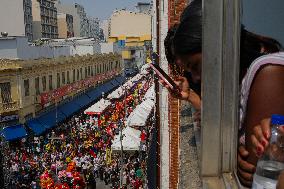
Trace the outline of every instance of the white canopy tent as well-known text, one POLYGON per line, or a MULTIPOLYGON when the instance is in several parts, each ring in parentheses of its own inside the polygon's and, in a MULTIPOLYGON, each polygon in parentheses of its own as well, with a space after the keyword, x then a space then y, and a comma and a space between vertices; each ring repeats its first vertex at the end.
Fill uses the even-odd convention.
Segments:
MULTIPOLYGON (((123 150, 128 151, 132 151, 139 150, 140 144, 140 139, 141 131, 128 127, 126 127, 122 132, 123 138, 122 142, 123 150)), ((112 150, 121 150, 121 146, 120 137, 122 135, 118 134, 120 135, 116 135, 113 141, 112 148, 112 150)))
POLYGON ((141 126, 139 127, 145 126, 147 120, 149 116, 155 105, 155 102, 151 99, 147 99, 144 101, 134 109, 134 110, 129 116, 127 119, 126 124, 128 126, 141 126))
POLYGON ((118 88, 106 97, 109 99, 117 99, 122 97, 125 93, 125 88, 124 87, 120 87, 118 88))
MULTIPOLYGON (((140 80, 143 76, 140 74, 138 74, 132 78, 125 83, 125 84, 118 88, 106 97, 109 99, 116 99, 120 98, 125 94, 125 90, 128 90, 132 88, 134 84, 134 82, 136 82, 140 80)), ((144 85, 146 81, 142 81, 143 86, 144 85)))
POLYGON ((156 96, 155 89, 154 83, 147 91, 145 95, 144 94, 144 99, 150 99, 155 101, 156 96))
POLYGON ((101 114, 107 107, 111 105, 111 102, 108 100, 102 99, 96 103, 84 111, 85 114, 101 114))
POLYGON ((141 67, 140 72, 140 74, 146 75, 150 72, 147 70, 151 67, 150 66, 149 64, 145 64, 141 67))

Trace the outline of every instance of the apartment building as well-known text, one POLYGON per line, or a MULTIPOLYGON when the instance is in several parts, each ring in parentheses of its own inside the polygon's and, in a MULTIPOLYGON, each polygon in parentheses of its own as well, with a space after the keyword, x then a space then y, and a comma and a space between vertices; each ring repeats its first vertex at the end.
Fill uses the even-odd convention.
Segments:
POLYGON ((58 24, 58 37, 61 38, 67 38, 74 37, 74 33, 73 20, 73 16, 69 14, 59 13, 57 14, 58 24))
POLYGON ((32 0, 32 5, 33 25, 33 36, 36 41, 36 39, 45 38, 58 38, 58 34, 57 15, 57 10, 55 6, 55 4, 53 0, 32 0))

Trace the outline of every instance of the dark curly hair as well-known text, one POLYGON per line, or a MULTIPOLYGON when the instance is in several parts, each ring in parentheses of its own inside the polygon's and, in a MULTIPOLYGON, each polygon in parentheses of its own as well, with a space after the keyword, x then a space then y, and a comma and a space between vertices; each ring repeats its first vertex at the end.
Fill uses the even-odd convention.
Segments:
MULTIPOLYGON (((179 27, 176 30, 173 41, 174 53, 176 55, 188 55, 202 52, 202 0, 195 0, 187 6, 181 16, 180 23, 179 27)), ((283 49, 280 43, 274 39, 267 37, 261 36, 250 32, 246 30, 242 26, 241 32, 240 47, 241 45, 240 54, 240 64, 241 72, 246 70, 255 59, 264 54, 278 52, 283 49)))
POLYGON ((175 60, 176 58, 173 52, 173 39, 176 31, 178 27, 178 24, 173 25, 175 26, 170 27, 170 28, 167 33, 167 35, 164 41, 165 52, 166 58, 172 71, 174 75, 181 75, 182 71, 181 68, 180 68, 175 64, 175 60))

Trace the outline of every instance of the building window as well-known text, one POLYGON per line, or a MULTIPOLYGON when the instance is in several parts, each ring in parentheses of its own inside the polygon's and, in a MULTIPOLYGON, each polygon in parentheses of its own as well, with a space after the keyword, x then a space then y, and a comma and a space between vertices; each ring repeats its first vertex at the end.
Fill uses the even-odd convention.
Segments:
POLYGON ((97 74, 99 74, 99 66, 97 66, 97 74))
POLYGON ((49 90, 53 90, 53 84, 52 79, 52 75, 49 75, 49 90))
POLYGON ((68 70, 67 73, 67 84, 70 84, 70 75, 68 70))
POLYGON ((57 88, 61 87, 60 86, 60 73, 57 73, 57 88))
POLYGON ((75 76, 76 72, 75 69, 73 69, 73 73, 72 78, 73 76, 73 82, 75 82, 76 78, 76 74, 75 76))
POLYGON ((90 66, 88 66, 88 76, 90 76, 90 66))
POLYGON ((77 69, 77 82, 80 78, 79 69, 77 69))
POLYGON ((80 79, 84 78, 83 77, 83 72, 81 67, 80 69, 80 79))
POLYGON ((90 67, 91 71, 91 76, 93 76, 94 75, 93 66, 90 67))
POLYGON ((36 95, 39 95, 40 94, 39 83, 39 77, 35 78, 35 89, 36 95))
POLYGON ((46 76, 43 76, 42 79, 42 83, 43 91, 46 91, 46 76))
POLYGON ((10 82, 6 82, 4 83, 0 83, 0 87, 1 93, 2 103, 10 103, 12 101, 11 94, 11 87, 10 82))
POLYGON ((24 92, 25 96, 29 96, 30 91, 29 90, 29 80, 27 79, 28 80, 24 80, 24 92))
POLYGON ((62 72, 62 83, 64 86, 65 82, 65 72, 62 72))
POLYGON ((85 79, 88 75, 87 66, 86 68, 85 66, 85 79))

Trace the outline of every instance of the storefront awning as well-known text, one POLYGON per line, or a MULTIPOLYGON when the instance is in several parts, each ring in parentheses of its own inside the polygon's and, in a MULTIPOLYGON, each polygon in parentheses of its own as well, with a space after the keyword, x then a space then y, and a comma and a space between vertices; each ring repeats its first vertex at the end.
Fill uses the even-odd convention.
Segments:
POLYGON ((70 101, 66 103, 59 106, 59 108, 58 109, 62 112, 68 117, 74 114, 74 113, 81 109, 81 106, 79 104, 80 104, 80 101, 79 100, 82 99, 79 97, 78 99, 76 99, 78 102, 76 103, 75 99, 74 101, 70 101), (79 102, 79 104, 77 104, 79 102))
POLYGON ((37 134, 37 136, 42 134, 43 133, 48 129, 46 128, 39 122, 37 121, 39 120, 33 119, 28 121, 27 122, 27 126, 33 131, 36 136, 37 134))
POLYGON ((125 77, 121 76, 119 76, 114 79, 117 80, 119 84, 120 85, 121 85, 126 81, 125 77))
MULTIPOLYGON (((101 97, 102 93, 107 93, 109 92, 119 85, 119 84, 116 80, 116 79, 121 77, 120 76, 91 90, 86 93, 81 95, 74 98, 70 101, 65 103, 66 104, 61 104, 47 112, 42 113, 41 115, 27 122, 28 127, 31 128, 36 135, 39 135, 43 133, 48 129, 50 129, 54 127, 59 123, 63 121, 67 118, 71 116, 78 111, 87 106, 92 102, 96 100, 100 97, 101 97)), ((120 80, 123 81, 122 77, 120 80)))
POLYGON ((2 133, 2 134, 7 141, 11 141, 23 138, 27 136, 27 133, 22 124, 18 124, 20 125, 16 125, 3 128, 2 133))
POLYGON ((75 105, 79 106, 77 110, 76 111, 80 110, 80 109, 85 107, 94 100, 88 96, 89 95, 83 94, 79 96, 74 98, 71 102, 72 103, 77 104, 75 105))

